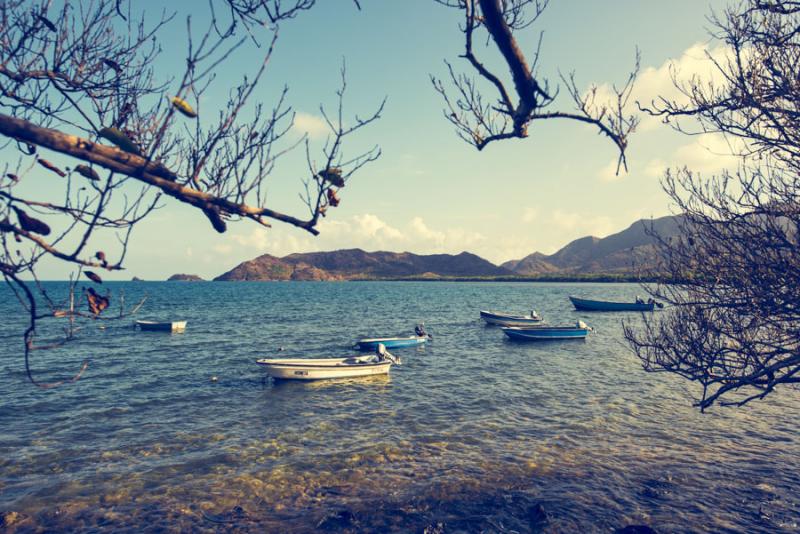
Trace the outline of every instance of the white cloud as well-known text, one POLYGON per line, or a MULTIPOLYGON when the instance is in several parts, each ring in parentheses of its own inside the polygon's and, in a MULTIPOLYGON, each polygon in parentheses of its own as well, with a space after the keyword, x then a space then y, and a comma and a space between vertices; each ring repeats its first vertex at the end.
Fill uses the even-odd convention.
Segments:
MULTIPOLYGON (((703 83, 713 83, 719 86, 725 80, 713 62, 724 64, 727 53, 726 47, 719 45, 710 48, 706 43, 696 43, 684 51, 679 58, 668 59, 656 68, 652 66, 641 69, 634 86, 630 100, 631 111, 636 110, 636 101, 644 107, 649 107, 662 98, 679 103, 686 103, 686 96, 675 87, 675 81, 686 83, 695 78, 703 83)), ((640 117, 641 121, 637 129, 639 133, 654 130, 662 124, 662 119, 641 112, 640 117)), ((615 102, 616 98, 610 83, 598 86, 595 100, 598 104, 615 102)))
POLYGON ((318 116, 302 112, 297 112, 294 118, 294 122, 292 127, 297 133, 306 134, 311 138, 320 138, 325 136, 329 131, 329 127, 323 118, 318 116))
POLYGON ((672 157, 676 166, 685 166, 693 171, 703 173, 716 173, 724 169, 732 169, 736 168, 740 160, 734 153, 741 151, 743 147, 737 142, 730 143, 722 134, 704 134, 696 137, 692 142, 678 148, 672 157))
POLYGON ((624 167, 619 165, 619 158, 614 158, 605 166, 599 171, 598 176, 601 181, 606 182, 612 182, 620 180, 627 174, 624 167), (619 167, 619 174, 617 171, 619 167))
POLYGON ((526 207, 521 217, 522 222, 526 223, 530 223, 536 220, 538 216, 538 209, 531 207, 526 207))

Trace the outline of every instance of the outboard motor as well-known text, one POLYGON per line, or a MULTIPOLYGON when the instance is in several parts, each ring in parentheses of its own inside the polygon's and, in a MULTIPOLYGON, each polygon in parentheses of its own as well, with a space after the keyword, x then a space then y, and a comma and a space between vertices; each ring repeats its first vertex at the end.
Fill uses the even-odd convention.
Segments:
POLYGON ((379 343, 376 348, 376 352, 378 361, 384 361, 388 360, 395 364, 400 365, 401 363, 400 358, 395 356, 386 350, 386 347, 381 343, 379 343))

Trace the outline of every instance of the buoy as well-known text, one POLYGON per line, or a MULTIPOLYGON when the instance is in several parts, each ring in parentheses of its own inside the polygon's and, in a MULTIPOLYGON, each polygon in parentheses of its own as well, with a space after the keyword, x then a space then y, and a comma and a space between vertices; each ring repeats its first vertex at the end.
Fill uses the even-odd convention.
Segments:
POLYGON ((211 376, 211 382, 216 382, 218 381, 218 377, 216 375, 212 375, 214 376, 211 376))

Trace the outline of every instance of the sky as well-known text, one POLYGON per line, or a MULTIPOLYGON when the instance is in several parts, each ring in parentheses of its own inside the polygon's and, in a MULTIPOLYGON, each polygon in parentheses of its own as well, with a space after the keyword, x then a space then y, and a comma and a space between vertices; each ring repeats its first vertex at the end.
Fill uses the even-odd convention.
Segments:
MULTIPOLYGON (((296 139, 306 133, 316 148, 325 140, 318 105, 334 106, 341 62, 347 63, 346 115, 367 115, 386 97, 386 108, 381 120, 362 131, 346 146, 349 154, 379 144, 382 158, 359 171, 341 192, 342 201, 319 226, 319 237, 278 222, 267 230, 248 220, 229 225, 227 233, 217 234, 200 212, 171 200, 136 227, 125 261, 126 271, 106 275, 110 279, 163 279, 178 271, 211 278, 263 253, 281 256, 289 253, 358 247, 367 250, 409 251, 419 253, 457 253, 467 250, 496 263, 521 258, 535 251, 551 253, 574 239, 587 235, 602 237, 622 230, 638 219, 671 214, 671 206, 659 183, 665 168, 686 165, 707 175, 732 164, 723 142, 710 136, 685 136, 651 118, 644 118, 628 149, 629 172, 615 176, 616 147, 589 126, 571 121, 541 121, 531 124, 529 138, 492 143, 481 152, 459 140, 442 114, 443 101, 430 84, 429 76, 446 77, 445 58, 464 72, 470 72, 467 63, 457 55, 463 51, 463 36, 458 29, 461 13, 426 0, 361 0, 361 11, 347 0, 327 0, 281 26, 276 50, 254 99, 270 107, 281 87, 289 86, 288 100, 297 114, 292 132, 296 139)), ((675 95, 669 72, 672 65, 683 76, 712 74, 705 53, 719 54, 719 44, 710 40, 708 14, 727 5, 722 1, 675 0, 670 2, 553 0, 539 21, 516 36, 529 55, 543 32, 540 71, 555 84, 559 72, 575 72, 579 87, 599 86, 602 95, 610 83, 623 83, 632 67, 637 47, 641 52, 641 71, 633 97, 645 103, 659 95, 675 95)), ((305 216, 298 195, 306 169, 304 154, 299 150, 281 160, 269 182, 269 208, 305 216)), ((265 50, 248 45, 222 65, 206 99, 224 101, 232 81, 255 71, 265 50)), ((186 42, 186 24, 180 3, 172 3, 180 15, 167 27, 165 52, 159 64, 165 76, 181 64, 186 42)), ((48 259, 39 270, 44 279, 64 279, 72 268, 48 259)), ((509 75, 491 48, 479 52, 507 80, 509 75)), ((205 6, 192 9, 192 24, 198 28, 209 21, 205 6)), ((136 6, 154 12, 163 8, 161 2, 135 2, 136 6)), ((113 247, 112 236, 100 236, 97 247, 113 247)), ((552 108, 572 110, 564 94, 552 108)))

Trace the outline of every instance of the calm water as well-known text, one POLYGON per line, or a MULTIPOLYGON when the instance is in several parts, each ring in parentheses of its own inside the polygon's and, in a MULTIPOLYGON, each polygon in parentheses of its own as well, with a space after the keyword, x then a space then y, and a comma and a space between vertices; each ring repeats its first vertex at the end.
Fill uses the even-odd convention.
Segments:
MULTIPOLYGON (((17 304, 5 286, 0 293, 0 511, 17 512, 10 532, 49 530, 301 532, 327 530, 422 532, 440 525, 444 532, 607 532, 628 524, 649 524, 661 532, 791 532, 800 530, 800 444, 796 427, 800 395, 790 390, 744 409, 718 409, 705 416, 690 406, 691 390, 678 378, 644 373, 622 343, 619 321, 627 315, 575 313, 566 297, 571 293, 628 299, 640 291, 635 285, 456 283, 130 283, 111 285, 116 295, 123 288, 128 302, 150 295, 138 317, 188 319, 187 333, 174 335, 133 331, 127 318, 102 330, 92 323, 66 348, 33 354, 39 378, 48 381, 75 371, 85 356, 93 360, 84 378, 74 385, 42 392, 24 379, 17 304), (425 348, 399 350, 405 365, 393 368, 390 377, 306 384, 265 382, 254 359, 267 356, 345 356, 356 337, 411 333, 415 322, 424 320, 435 340, 425 348), (526 311, 534 307, 552 323, 574 323, 579 317, 597 329, 585 342, 514 343, 478 319, 479 308, 526 311)), ((64 285, 50 284, 49 291, 57 295, 64 285)))

